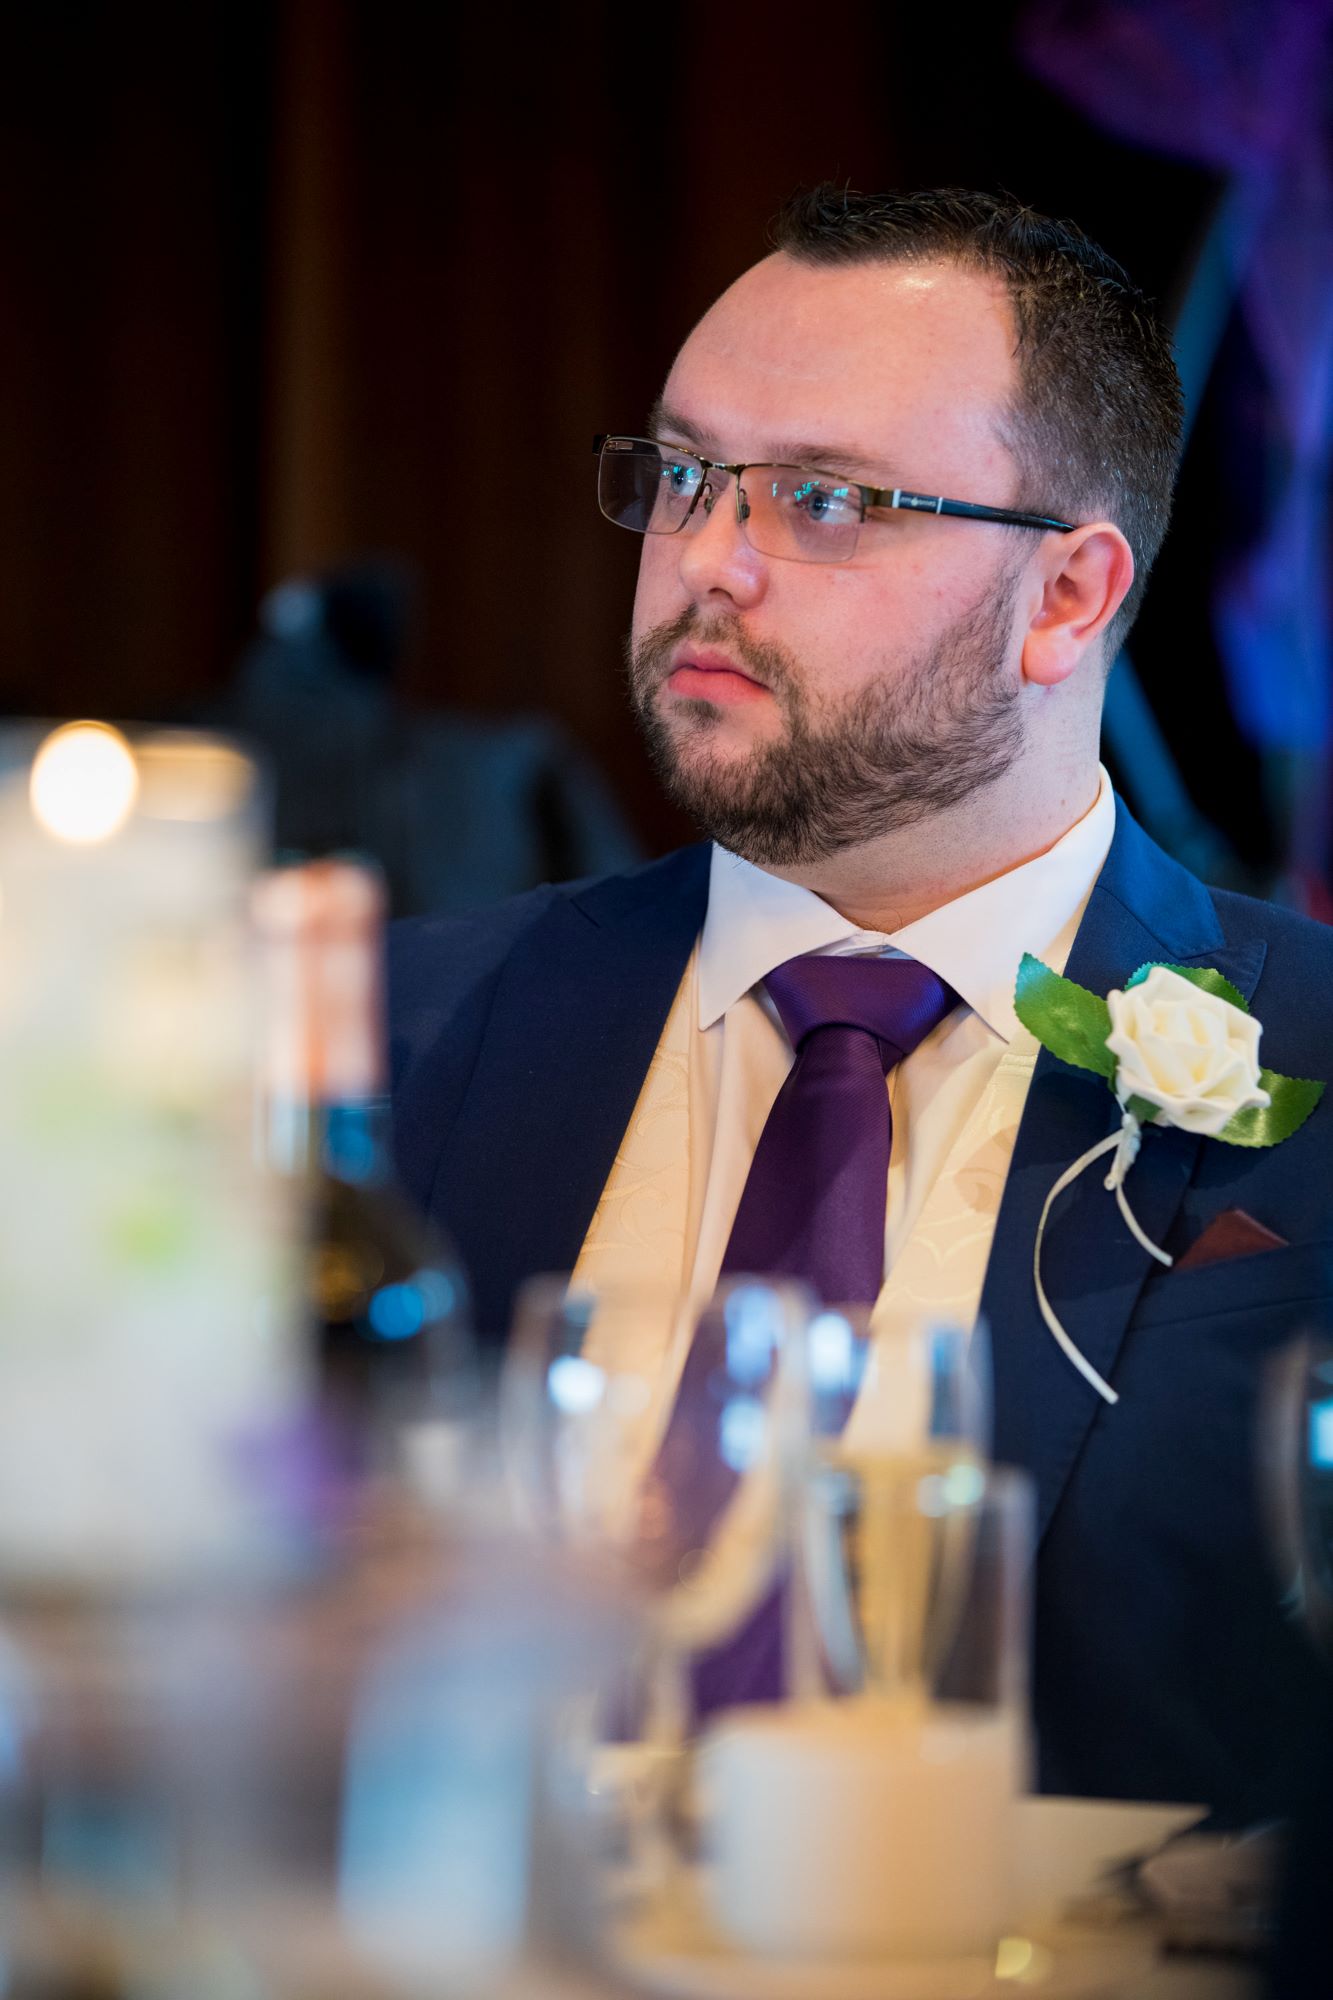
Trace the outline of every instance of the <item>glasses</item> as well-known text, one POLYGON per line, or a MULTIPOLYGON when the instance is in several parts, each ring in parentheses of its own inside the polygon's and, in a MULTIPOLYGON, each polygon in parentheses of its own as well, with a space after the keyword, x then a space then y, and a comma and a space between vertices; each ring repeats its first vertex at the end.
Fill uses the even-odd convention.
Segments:
POLYGON ((650 438, 601 434, 593 440, 598 459, 598 503, 603 514, 615 524, 640 534, 671 534, 683 529, 701 504, 710 514, 721 487, 710 475, 735 475, 737 519, 750 545, 761 554, 781 559, 820 563, 845 561, 853 554, 870 509, 920 512, 993 522, 1041 531, 1072 532, 1075 525, 1057 518, 891 488, 873 488, 833 474, 778 464, 730 464, 712 461, 650 438))

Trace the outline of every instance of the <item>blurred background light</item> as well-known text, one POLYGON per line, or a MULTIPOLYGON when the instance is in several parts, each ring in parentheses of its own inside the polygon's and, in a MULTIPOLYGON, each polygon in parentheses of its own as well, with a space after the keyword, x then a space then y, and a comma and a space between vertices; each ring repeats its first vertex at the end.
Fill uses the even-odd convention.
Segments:
POLYGON ((139 775, 133 753, 122 735, 107 725, 82 721, 57 730, 40 747, 33 764, 30 781, 30 797, 34 815, 48 833, 71 844, 87 845, 107 840, 119 831, 131 814, 139 788, 139 775))
POLYGON ((569 1415, 586 1415, 601 1402, 606 1388, 605 1372, 582 1356, 564 1355, 553 1361, 548 1372, 548 1386, 551 1399, 557 1409, 569 1415))

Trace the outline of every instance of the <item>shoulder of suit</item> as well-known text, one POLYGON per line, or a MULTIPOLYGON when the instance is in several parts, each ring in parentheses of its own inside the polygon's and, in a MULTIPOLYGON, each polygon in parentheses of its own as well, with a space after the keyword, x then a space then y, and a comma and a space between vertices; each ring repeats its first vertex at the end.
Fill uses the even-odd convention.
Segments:
POLYGON ((1210 892, 1222 929, 1229 939, 1263 938, 1271 951, 1316 965, 1324 964, 1333 969, 1333 926, 1276 903, 1232 891, 1213 888, 1210 892))
POLYGON ((1284 1001, 1295 979, 1319 977, 1321 1002, 1323 982, 1333 976, 1333 927, 1276 903, 1209 885, 1155 843, 1117 797, 1117 835, 1103 875, 1100 879, 1167 943, 1184 932, 1191 964, 1205 958, 1192 941, 1215 926, 1218 949, 1262 946, 1264 962, 1260 985, 1280 973, 1284 1001))
POLYGON ((405 918, 389 926, 386 948, 391 1007, 410 1005, 414 991, 425 991, 437 1005, 442 984, 472 984, 497 971, 514 946, 559 903, 572 904, 595 924, 683 896, 698 897, 701 916, 706 897, 710 848, 704 842, 615 873, 542 886, 486 907, 455 915, 405 918))
POLYGON ((1220 924, 1229 941, 1262 940, 1265 948, 1263 967, 1250 1003, 1264 1030, 1262 1059, 1281 1072, 1333 1081, 1333 927, 1285 907, 1230 891, 1212 890, 1212 896, 1220 924))

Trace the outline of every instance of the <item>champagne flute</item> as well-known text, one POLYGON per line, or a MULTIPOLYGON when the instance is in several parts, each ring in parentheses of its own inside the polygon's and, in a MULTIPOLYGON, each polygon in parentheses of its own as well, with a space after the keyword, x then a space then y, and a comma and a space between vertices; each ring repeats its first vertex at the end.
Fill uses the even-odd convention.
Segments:
POLYGON ((823 1312, 808 1325, 805 1347, 810 1435, 797 1470, 797 1513, 804 1585, 829 1674, 838 1690, 920 1703, 953 1639, 966 1593, 989 1439, 988 1351, 985 1334, 927 1323, 906 1328, 876 1328, 870 1308, 857 1306, 823 1312))

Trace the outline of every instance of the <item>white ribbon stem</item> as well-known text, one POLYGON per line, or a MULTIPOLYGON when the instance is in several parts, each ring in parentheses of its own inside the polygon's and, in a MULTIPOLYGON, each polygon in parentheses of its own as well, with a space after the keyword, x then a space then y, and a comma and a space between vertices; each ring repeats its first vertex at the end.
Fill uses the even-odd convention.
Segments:
POLYGON ((1070 1362, 1108 1403, 1114 1405, 1118 1400, 1118 1395, 1079 1350, 1064 1328, 1049 1301, 1042 1281, 1040 1267, 1041 1250, 1050 1211, 1056 1199, 1088 1166, 1120 1144, 1121 1134, 1117 1131, 1090 1149, 1060 1175, 1048 1194, 1042 1211, 1034 1246, 1033 1274, 1039 1307, 1045 1323, 1070 1362))
POLYGON ((1141 1135, 1139 1120, 1126 1110, 1120 1129, 1093 1146, 1059 1176, 1045 1200, 1034 1245, 1033 1275, 1038 1303, 1044 1322, 1071 1363, 1109 1405, 1119 1402, 1118 1395, 1084 1356, 1063 1327, 1048 1298, 1041 1278, 1040 1257, 1049 1215, 1056 1199, 1094 1162, 1114 1150, 1116 1156, 1105 1179, 1106 1188, 1114 1191, 1121 1213, 1139 1246, 1168 1268, 1174 1260, 1147 1237, 1129 1207, 1123 1191, 1123 1181, 1138 1154, 1141 1135))
POLYGON ((1144 1250, 1165 1267, 1172 1267, 1173 1258, 1150 1240, 1144 1232, 1129 1207, 1121 1183, 1116 1183, 1114 1190, 1120 1212, 1135 1239, 1144 1250))
POLYGON ((1141 1141, 1141 1123, 1133 1113, 1127 1109, 1123 1113, 1122 1126, 1117 1138, 1116 1154, 1104 1183, 1107 1189, 1114 1192, 1120 1212, 1135 1239, 1148 1254, 1168 1268, 1173 1264, 1173 1258, 1148 1238, 1130 1209, 1123 1191, 1123 1183, 1139 1152, 1141 1141))

